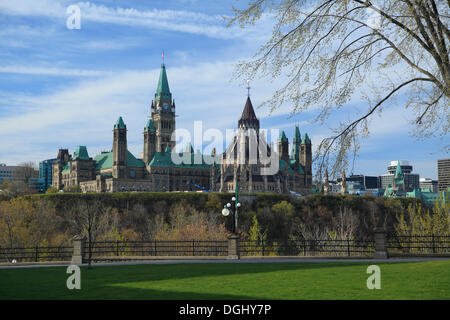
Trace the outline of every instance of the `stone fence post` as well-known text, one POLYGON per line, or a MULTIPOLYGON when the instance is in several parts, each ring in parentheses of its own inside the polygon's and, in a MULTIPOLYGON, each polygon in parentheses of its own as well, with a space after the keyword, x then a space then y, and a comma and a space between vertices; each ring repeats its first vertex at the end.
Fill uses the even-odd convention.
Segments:
POLYGON ((73 239, 73 244, 74 248, 72 257, 71 264, 77 265, 82 264, 86 262, 86 237, 82 236, 75 236, 73 239))
POLYGON ((235 234, 228 236, 228 255, 227 259, 240 259, 240 254, 239 245, 240 247, 239 239, 239 235, 235 234))
POLYGON ((377 259, 388 259, 387 246, 386 231, 382 228, 375 228, 374 232, 375 234, 375 249, 374 258, 377 259))

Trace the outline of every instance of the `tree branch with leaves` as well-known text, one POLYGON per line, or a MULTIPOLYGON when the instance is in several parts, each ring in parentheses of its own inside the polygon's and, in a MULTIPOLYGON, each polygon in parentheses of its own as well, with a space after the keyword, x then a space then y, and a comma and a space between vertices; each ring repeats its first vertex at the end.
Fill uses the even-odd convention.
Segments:
POLYGON ((244 27, 254 24, 265 15, 273 18, 274 23, 271 37, 256 53, 252 59, 239 62, 234 73, 235 78, 251 79, 258 76, 276 78, 281 84, 272 97, 261 103, 272 111, 283 105, 290 105, 291 116, 299 113, 312 110, 318 112, 312 122, 322 124, 327 123, 332 113, 340 112, 351 101, 367 101, 365 108, 348 120, 332 126, 330 136, 321 141, 317 149, 314 160, 319 181, 326 168, 334 178, 349 162, 349 156, 358 154, 360 139, 370 136, 369 123, 375 114, 393 106, 395 98, 401 96, 405 98, 402 106, 411 117, 411 125, 417 138, 447 135, 450 123, 450 83, 449 40, 450 2, 427 0, 388 0, 378 1, 356 0, 282 0, 278 1, 259 0, 250 2, 245 9, 234 9, 234 16, 228 20, 230 26, 238 24, 244 27))

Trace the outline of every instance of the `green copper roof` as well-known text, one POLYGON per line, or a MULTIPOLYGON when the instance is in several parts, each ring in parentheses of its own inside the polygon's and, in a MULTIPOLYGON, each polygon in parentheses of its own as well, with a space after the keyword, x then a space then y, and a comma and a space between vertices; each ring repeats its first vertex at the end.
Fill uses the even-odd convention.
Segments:
POLYGON ((281 131, 279 138, 279 141, 288 141, 288 140, 286 136, 284 131, 281 131))
POLYGON ((304 136, 302 143, 305 144, 311 144, 311 141, 307 133, 305 133, 304 136))
POLYGON ((140 159, 135 158, 135 157, 131 152, 127 150, 127 166, 130 167, 145 167, 145 166, 144 162, 140 159))
POLYGON ((401 179, 399 180, 403 179, 403 174, 402 167, 400 167, 400 161, 397 161, 397 169, 395 171, 395 179, 401 179))
MULTIPOLYGON (((93 159, 96 163, 96 170, 107 169, 112 168, 113 160, 113 154, 114 153, 110 152, 109 153, 105 153, 98 155, 93 159)), ((127 167, 143 167, 145 166, 143 161, 139 159, 135 158, 133 154, 127 150, 127 159, 126 161, 127 167)))
POLYGON ((163 98, 172 100, 172 98, 169 87, 168 81, 164 64, 162 64, 161 67, 159 80, 157 88, 157 91, 155 95, 155 99, 159 99, 163 98))
POLYGON ((65 172, 69 172, 70 170, 70 165, 68 161, 63 168, 62 170, 63 174, 65 172))
POLYGON ((103 153, 95 157, 94 160, 96 164, 96 170, 107 169, 112 167, 113 159, 113 153, 111 152, 107 153, 103 153))
POLYGON ((407 192, 407 197, 412 197, 421 199, 422 197, 422 193, 420 189, 416 189, 416 188, 411 192, 407 192))
POLYGON ((125 129, 126 127, 121 116, 120 116, 117 121, 115 125, 114 124, 114 128, 116 128, 125 129))
POLYGON ((300 131, 298 126, 295 127, 293 142, 296 143, 300 143, 301 141, 301 136, 300 131))
POLYGON ((153 123, 152 119, 149 119, 144 129, 146 131, 156 131, 156 129, 153 123))
POLYGON ((296 172, 300 174, 304 174, 304 171, 302 165, 298 163, 295 159, 290 159, 288 163, 281 159, 279 161, 279 170, 282 171, 286 168, 287 168, 287 172, 291 174, 296 172))
POLYGON ((73 161, 74 160, 88 160, 90 159, 88 154, 86 146, 78 146, 74 153, 73 161))
POLYGON ((398 161, 397 164, 397 166, 394 178, 398 181, 396 181, 397 184, 402 183, 404 178, 404 174, 403 173, 400 165, 400 161, 398 161))
POLYGON ((284 161, 285 160, 279 159, 279 170, 282 171, 286 168, 287 168, 288 173, 293 173, 293 171, 291 167, 290 168, 289 164, 284 161))
MULTIPOLYGON (((415 189, 411 192, 407 192, 406 197, 412 198, 416 198, 420 199, 428 206, 432 206, 436 203, 435 202, 440 200, 441 198, 441 193, 435 193, 428 191, 424 191, 419 189, 415 189)), ((443 190, 442 195, 444 195, 444 191, 443 190)))
POLYGON ((385 189, 384 194, 384 196, 387 197, 391 197, 393 194, 393 190, 391 186, 390 185, 385 189))
POLYGON ((294 170, 297 165, 298 167, 298 173, 303 174, 304 174, 304 171, 303 166, 294 159, 290 159, 289 163, 291 168, 294 170))

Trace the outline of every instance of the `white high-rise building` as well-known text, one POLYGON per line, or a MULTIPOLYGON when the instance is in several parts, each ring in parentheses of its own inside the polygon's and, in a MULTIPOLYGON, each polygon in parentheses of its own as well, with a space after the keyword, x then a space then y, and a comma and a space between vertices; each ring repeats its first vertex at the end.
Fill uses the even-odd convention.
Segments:
POLYGON ((406 191, 412 191, 420 188, 419 174, 415 174, 411 173, 413 171, 413 167, 408 160, 396 160, 390 162, 387 168, 388 173, 380 176, 380 189, 386 189, 390 186, 392 187, 394 184, 394 176, 397 168, 398 162, 404 175, 404 185, 406 191))

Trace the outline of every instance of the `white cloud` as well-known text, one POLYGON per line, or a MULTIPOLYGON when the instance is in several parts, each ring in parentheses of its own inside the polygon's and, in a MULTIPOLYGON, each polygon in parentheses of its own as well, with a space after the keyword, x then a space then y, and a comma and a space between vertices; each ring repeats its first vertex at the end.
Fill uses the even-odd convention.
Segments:
POLYGON ((111 72, 107 71, 90 70, 70 69, 59 68, 47 67, 23 66, 17 65, 11 65, 7 66, 0 66, 0 73, 15 73, 22 74, 39 75, 62 76, 73 76, 77 77, 92 76, 98 76, 111 74, 111 72))
MULTIPOLYGON (((141 11, 134 8, 109 7, 102 5, 98 5, 88 2, 79 2, 75 4, 81 8, 81 28, 83 28, 83 20, 120 25, 144 27, 152 29, 174 31, 178 32, 202 35, 213 38, 226 39, 242 38, 257 39, 266 39, 270 30, 271 24, 265 24, 270 19, 271 15, 265 14, 257 25, 244 29, 237 26, 227 28, 226 23, 221 15, 212 15, 184 10, 162 10, 156 9, 141 11)), ((65 19, 69 16, 66 13, 66 8, 70 5, 74 4, 67 1, 47 0, 24 0, 20 1, 12 0, 3 0, 0 3, 0 11, 10 15, 33 16, 45 16, 51 18, 65 19)))
POLYGON ((0 3, 0 12, 2 12, 11 15, 36 16, 65 17, 66 7, 61 1, 47 0, 2 0, 0 3))

